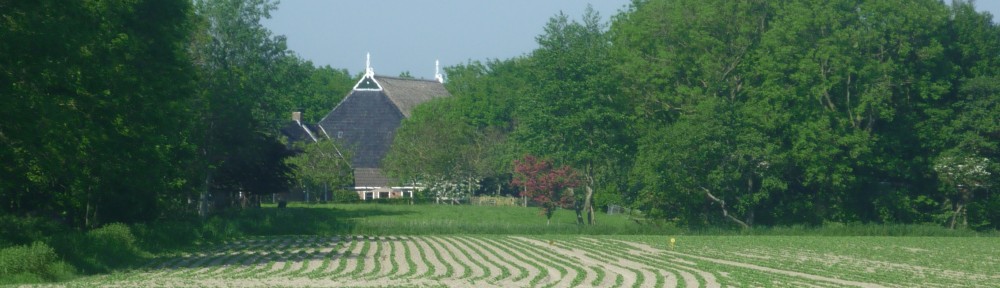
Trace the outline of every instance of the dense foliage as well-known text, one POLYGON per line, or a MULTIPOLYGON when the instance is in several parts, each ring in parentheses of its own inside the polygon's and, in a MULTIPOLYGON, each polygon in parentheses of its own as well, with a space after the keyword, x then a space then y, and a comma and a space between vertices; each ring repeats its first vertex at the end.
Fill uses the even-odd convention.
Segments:
MULTIPOLYGON (((516 178, 515 159, 531 154, 579 172, 573 198, 579 222, 596 224, 595 212, 608 203, 638 208, 649 219, 693 226, 734 226, 817 225, 833 222, 928 224, 984 230, 1000 228, 1000 58, 1000 30, 989 14, 976 12, 971 2, 926 0, 744 1, 638 0, 606 22, 591 10, 578 22, 560 13, 546 24, 537 49, 521 58, 467 63, 447 68, 447 87, 454 96, 422 105, 403 123, 384 165, 400 182, 428 184, 437 197, 460 199, 470 194, 517 195, 525 178, 516 178)), ((60 278, 67 269, 51 256, 50 248, 82 269, 109 269, 93 255, 65 256, 69 249, 111 239, 133 246, 122 227, 108 224, 182 220, 211 210, 256 205, 260 195, 287 191, 295 185, 326 187, 348 180, 347 173, 322 174, 323 170, 346 168, 331 152, 333 142, 303 147, 298 158, 277 133, 293 110, 304 111, 304 122, 313 123, 345 96, 354 79, 347 71, 315 66, 287 50, 284 37, 273 35, 260 24, 277 5, 268 0, 166 1, 0 1, 0 203, 0 217, 12 223, 48 223, 40 230, 4 227, 0 247, 8 255, 31 254, 40 261, 24 266, 47 279, 60 278), (59 239, 49 231, 81 231, 59 239)))
MULTIPOLYGON (((297 187, 306 193, 306 200, 319 199, 327 202, 332 195, 341 195, 345 192, 349 197, 353 196, 353 200, 359 200, 355 191, 342 191, 344 187, 349 187, 352 183, 350 157, 349 150, 341 149, 339 144, 333 139, 321 138, 314 142, 304 142, 292 143, 297 150, 297 154, 284 160, 289 166, 297 167, 293 171, 293 177, 296 181, 297 187), (310 195, 317 195, 311 199, 310 195)), ((344 203, 342 197, 332 197, 339 203, 344 203)))
POLYGON ((265 0, 173 1, 41 1, 0 1, 0 151, 0 214, 52 218, 72 227, 89 229, 111 222, 140 222, 191 215, 215 206, 223 209, 260 194, 287 191, 294 167, 284 161, 290 154, 276 133, 294 107, 308 112, 307 117, 318 117, 344 95, 351 82, 347 71, 315 66, 289 52, 282 36, 275 36, 260 24, 277 5, 265 0))
MULTIPOLYGON (((652 0, 635 2, 604 25, 597 14, 589 10, 579 22, 559 14, 549 21, 533 53, 512 59, 470 63, 449 68, 447 86, 455 98, 426 104, 401 126, 400 135, 412 135, 392 148, 418 152, 443 158, 434 161, 456 166, 475 164, 495 169, 478 170, 479 179, 511 175, 516 157, 530 153, 579 170, 585 179, 578 187, 588 192, 586 207, 616 204, 637 207, 649 216, 692 225, 818 225, 826 222, 929 223, 978 229, 1000 229, 1000 176, 1000 81, 1000 30, 990 14, 976 12, 971 2, 955 1, 950 6, 934 0, 906 1, 730 1, 652 0), (416 131, 430 126, 461 130, 469 137, 443 143, 420 139, 434 134, 416 131), (462 151, 488 134, 490 157, 466 157, 462 151)), ((421 161, 390 161, 390 171, 422 171, 421 161)))

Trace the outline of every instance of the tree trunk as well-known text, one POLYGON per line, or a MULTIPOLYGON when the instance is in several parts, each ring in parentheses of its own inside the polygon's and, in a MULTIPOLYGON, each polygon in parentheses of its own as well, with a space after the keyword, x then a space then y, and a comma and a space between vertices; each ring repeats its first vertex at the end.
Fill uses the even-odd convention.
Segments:
MULTIPOLYGON (((754 221, 754 212, 751 208, 747 213, 746 222, 748 226, 752 226, 754 221)), ((748 177, 748 194, 753 192, 754 190, 754 183, 752 175, 751 177, 748 177)))
POLYGON ((587 223, 590 225, 595 225, 596 221, 594 213, 592 197, 593 197, 593 191, 592 186, 589 184, 585 186, 586 191, 583 209, 587 210, 587 223))
POLYGON ((701 188, 709 199, 719 204, 722 211, 724 217, 740 225, 744 229, 750 228, 750 226, 744 222, 733 216, 729 214, 725 205, 725 201, 712 195, 708 189, 701 187, 701 188))
POLYGON ((587 172, 585 178, 585 189, 586 193, 584 199, 584 208, 587 213, 587 223, 590 225, 595 225, 596 223, 595 215, 593 207, 593 196, 594 192, 592 186, 593 188, 594 181, 592 169, 592 166, 588 165, 587 168, 587 172))
POLYGON ((956 202, 955 209, 950 221, 950 229, 955 229, 958 218, 965 213, 964 209, 968 199, 969 200, 968 191, 962 188, 959 188, 960 196, 958 201, 956 202))
POLYGON ((577 224, 580 225, 584 224, 583 207, 579 201, 574 201, 574 209, 576 216, 577 220, 577 224))
POLYGON ((577 220, 577 224, 580 225, 584 224, 584 222, 583 211, 585 206, 582 205, 581 201, 577 200, 575 193, 575 189, 571 188, 568 188, 571 195, 574 195, 573 198, 574 199, 573 204, 574 211, 576 215, 577 220))
POLYGON ((201 191, 200 196, 199 202, 198 215, 203 218, 207 216, 208 212, 208 195, 211 185, 211 173, 210 171, 206 173, 205 184, 204 190, 201 191))
POLYGON ((956 208, 951 218, 950 223, 950 229, 954 230, 956 225, 957 219, 961 214, 964 207, 965 206, 962 203, 956 204, 956 208))
POLYGON ((91 202, 88 198, 87 203, 85 208, 84 223, 84 228, 90 228, 90 222, 91 224, 90 217, 91 206, 91 202))

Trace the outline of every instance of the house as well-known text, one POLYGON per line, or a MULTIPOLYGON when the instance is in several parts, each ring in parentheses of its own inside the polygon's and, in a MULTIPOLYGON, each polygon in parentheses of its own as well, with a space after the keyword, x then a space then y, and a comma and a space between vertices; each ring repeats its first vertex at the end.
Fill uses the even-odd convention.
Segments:
POLYGON ((302 122, 301 117, 301 111, 292 112, 292 120, 280 128, 280 133, 289 140, 288 146, 295 142, 315 142, 318 140, 314 131, 316 131, 317 127, 313 125, 308 125, 302 122))
POLYGON ((451 96, 443 84, 443 76, 437 72, 434 80, 410 79, 376 75, 370 64, 370 57, 366 64, 366 72, 344 99, 316 124, 319 133, 342 143, 352 156, 352 166, 354 177, 354 188, 362 199, 392 198, 412 196, 413 187, 390 187, 392 181, 382 172, 381 162, 389 150, 394 138, 395 132, 403 120, 409 117, 415 106, 432 99, 451 96))

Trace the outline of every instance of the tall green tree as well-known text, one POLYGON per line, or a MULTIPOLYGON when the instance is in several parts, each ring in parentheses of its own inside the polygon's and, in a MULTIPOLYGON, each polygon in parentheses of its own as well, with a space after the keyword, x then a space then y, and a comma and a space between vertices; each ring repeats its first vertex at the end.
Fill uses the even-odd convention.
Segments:
POLYGON ((0 55, 0 96, 3 100, 0 119, 0 194, 5 212, 58 215, 77 227, 90 227, 112 221, 137 221, 154 219, 173 209, 183 208, 188 179, 185 171, 192 167, 193 151, 190 105, 194 94, 193 75, 186 49, 191 29, 191 4, 187 1, 77 1, 70 3, 55 1, 4 1, 0 10, 0 55))
POLYGON ((442 98, 433 100, 416 107, 411 117, 403 121, 395 136, 393 144, 384 161, 387 172, 403 184, 422 184, 438 197, 456 199, 467 196, 479 188, 479 182, 483 177, 475 165, 483 158, 477 144, 477 133, 454 112, 460 102, 455 98, 442 98))
POLYGON ((593 196, 595 187, 608 187, 612 190, 618 190, 621 177, 630 165, 628 155, 633 153, 635 145, 633 141, 630 117, 626 112, 627 102, 616 91, 618 84, 612 74, 609 56, 610 42, 599 14, 589 7, 581 22, 570 21, 568 16, 560 14, 550 19, 544 28, 544 33, 536 38, 540 46, 531 54, 532 66, 531 77, 527 84, 530 88, 518 107, 516 118, 517 124, 513 136, 521 151, 552 158, 558 163, 569 165, 579 170, 585 179, 581 185, 585 192, 582 206, 587 214, 587 223, 595 224, 593 196))
POLYGON ((767 103, 754 101, 748 92, 755 79, 750 72, 756 62, 752 56, 768 26, 772 8, 764 1, 648 1, 635 3, 630 12, 616 17, 612 33, 615 44, 613 52, 618 61, 616 71, 622 77, 621 93, 631 96, 630 101, 639 117, 636 124, 641 132, 633 175, 634 188, 640 191, 636 203, 662 217, 678 217, 694 224, 701 215, 721 215, 723 219, 745 227, 753 224, 757 211, 768 210, 762 203, 776 190, 786 185, 779 178, 782 159, 781 143, 771 138, 781 117, 773 114, 767 103))
POLYGON ((483 177, 482 193, 516 195, 516 191, 509 185, 512 171, 511 163, 517 156, 510 135, 515 126, 515 113, 523 98, 531 88, 528 82, 532 77, 529 72, 531 63, 529 58, 519 57, 506 60, 492 60, 485 63, 475 62, 445 68, 448 79, 445 85, 458 103, 452 112, 460 114, 461 121, 471 126, 474 130, 469 155, 478 155, 467 158, 477 174, 483 177))
POLYGON ((844 221, 872 220, 869 211, 878 207, 866 207, 867 199, 880 192, 870 188, 874 182, 897 183, 907 175, 894 172, 899 162, 906 162, 913 155, 905 152, 919 147, 899 147, 894 144, 907 143, 886 135, 905 136, 913 123, 905 120, 916 103, 942 97, 951 86, 946 76, 950 68, 944 56, 940 29, 945 26, 947 15, 945 7, 936 1, 896 2, 890 1, 858 3, 854 1, 831 1, 819 5, 803 2, 788 3, 779 9, 760 51, 760 74, 763 79, 760 97, 770 99, 791 113, 785 135, 789 135, 790 151, 794 168, 793 172, 803 185, 795 195, 810 195, 801 192, 813 191, 811 210, 817 214, 800 216, 818 221, 823 218, 844 221), (880 150, 891 150, 899 152, 875 153, 880 150))
POLYGON ((921 132, 930 151, 935 152, 930 158, 935 160, 935 171, 940 181, 941 195, 945 197, 941 202, 945 207, 945 215, 951 216, 946 224, 955 228, 958 216, 963 218, 962 227, 981 229, 1000 229, 1000 196, 995 192, 1000 183, 997 177, 986 177, 984 181, 971 176, 999 175, 1000 167, 1000 121, 995 115, 1000 112, 1000 86, 998 81, 1000 58, 1000 30, 989 13, 977 12, 971 1, 953 1, 949 26, 950 41, 946 52, 955 64, 957 77, 951 78, 953 85, 949 95, 924 108, 928 119, 923 126, 926 130, 921 132), (985 166, 985 170, 959 177, 949 175, 947 170, 966 170, 979 165, 985 166), (970 161, 961 168, 950 164, 957 164, 970 161))
POLYGON ((202 97, 202 155, 206 165, 201 213, 205 213, 209 194, 230 199, 284 191, 291 180, 287 174, 290 169, 283 162, 276 131, 288 111, 292 111, 291 99, 285 94, 308 76, 306 66, 288 50, 283 36, 274 36, 259 21, 271 17, 269 13, 277 8, 277 3, 264 0, 219 0, 196 2, 196 12, 201 18, 201 33, 193 45, 199 74, 202 97), (266 182, 256 178, 265 176, 266 182))

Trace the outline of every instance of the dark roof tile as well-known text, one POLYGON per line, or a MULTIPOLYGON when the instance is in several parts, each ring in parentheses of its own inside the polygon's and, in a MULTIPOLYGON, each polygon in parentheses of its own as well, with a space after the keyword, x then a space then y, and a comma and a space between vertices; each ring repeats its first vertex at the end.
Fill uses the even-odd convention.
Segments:
POLYGON ((381 169, 375 168, 355 168, 354 171, 355 187, 389 187, 389 178, 384 175, 381 171, 381 169))
POLYGON ((316 141, 315 136, 317 135, 312 131, 316 131, 306 125, 302 125, 299 121, 290 121, 280 129, 280 133, 288 138, 289 142, 316 141))

